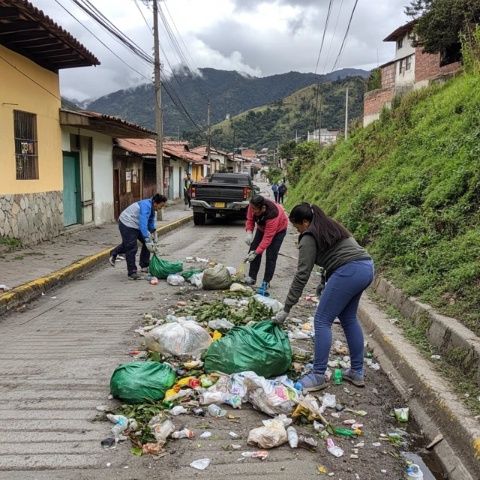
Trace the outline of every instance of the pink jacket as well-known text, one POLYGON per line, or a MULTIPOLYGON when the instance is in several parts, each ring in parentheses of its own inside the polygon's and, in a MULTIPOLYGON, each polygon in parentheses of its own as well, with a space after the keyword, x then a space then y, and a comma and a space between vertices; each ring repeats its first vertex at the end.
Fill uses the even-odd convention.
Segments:
POLYGON ((262 217, 256 217, 250 205, 249 206, 247 211, 246 230, 253 232, 256 224, 258 229, 259 230, 264 232, 263 239, 255 251, 260 255, 269 247, 276 234, 285 230, 288 228, 288 218, 283 206, 274 203, 266 199, 267 206, 267 210, 262 217))

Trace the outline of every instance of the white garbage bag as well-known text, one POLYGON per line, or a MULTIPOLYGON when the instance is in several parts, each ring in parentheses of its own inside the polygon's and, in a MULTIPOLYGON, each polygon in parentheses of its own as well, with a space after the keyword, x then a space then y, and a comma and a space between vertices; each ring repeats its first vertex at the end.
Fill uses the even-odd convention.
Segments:
POLYGON ((275 314, 282 310, 283 310, 283 304, 277 300, 270 297, 267 297, 257 294, 252 297, 258 302, 263 304, 272 309, 273 314, 275 314))
POLYGON ((201 273, 195 274, 190 277, 189 281, 190 283, 198 288, 203 288, 203 282, 202 284, 203 278, 203 272, 201 273))
POLYGON ((208 332, 196 322, 191 320, 178 320, 177 322, 167 323, 156 328, 145 335, 146 345, 149 350, 158 352, 167 355, 179 357, 199 357, 209 346, 212 340, 208 332))
POLYGON ((185 278, 178 274, 169 274, 167 278, 167 283, 173 286, 179 286, 184 284, 185 282, 185 278))

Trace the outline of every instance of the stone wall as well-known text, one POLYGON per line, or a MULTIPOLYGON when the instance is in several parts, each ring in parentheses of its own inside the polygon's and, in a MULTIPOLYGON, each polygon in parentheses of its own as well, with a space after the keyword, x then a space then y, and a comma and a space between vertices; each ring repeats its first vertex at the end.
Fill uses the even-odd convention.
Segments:
POLYGON ((64 228, 63 219, 63 193, 59 191, 30 194, 22 194, 0 195, 0 237, 7 237, 19 239, 24 245, 34 244, 54 237, 60 234, 64 228))

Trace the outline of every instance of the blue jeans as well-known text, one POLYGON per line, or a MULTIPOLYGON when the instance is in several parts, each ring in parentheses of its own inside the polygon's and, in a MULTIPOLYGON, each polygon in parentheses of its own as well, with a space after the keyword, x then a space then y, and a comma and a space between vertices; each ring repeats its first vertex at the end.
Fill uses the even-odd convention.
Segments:
POLYGON ((362 330, 356 315, 361 295, 373 280, 374 272, 373 260, 356 260, 343 265, 334 271, 329 278, 324 289, 314 318, 315 336, 314 373, 324 374, 326 370, 332 341, 331 325, 338 316, 346 337, 350 353, 351 363, 351 370, 363 374, 364 339, 362 330))

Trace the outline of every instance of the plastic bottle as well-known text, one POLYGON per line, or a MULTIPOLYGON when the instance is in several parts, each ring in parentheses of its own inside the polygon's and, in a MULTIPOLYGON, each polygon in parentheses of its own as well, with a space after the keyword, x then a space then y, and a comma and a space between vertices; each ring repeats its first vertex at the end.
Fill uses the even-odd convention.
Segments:
POLYGON ((226 411, 222 409, 217 405, 213 404, 210 404, 208 407, 208 413, 213 417, 222 417, 226 415, 226 411))
POLYGON ((337 367, 334 371, 333 378, 333 383, 336 385, 341 385, 343 381, 343 377, 342 370, 338 368, 337 367))
POLYGON ((409 480, 423 480, 424 476, 422 471, 419 466, 415 464, 412 464, 407 467, 406 473, 407 477, 405 477, 409 480))
POLYGON ((107 418, 113 423, 115 424, 112 428, 111 430, 113 434, 116 439, 128 428, 128 418, 122 415, 119 415, 107 414, 107 418))
POLYGON ((295 428, 291 426, 290 425, 287 429, 288 442, 291 448, 297 448, 298 446, 298 442, 299 440, 297 432, 295 428))

